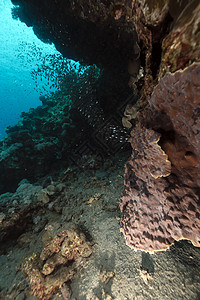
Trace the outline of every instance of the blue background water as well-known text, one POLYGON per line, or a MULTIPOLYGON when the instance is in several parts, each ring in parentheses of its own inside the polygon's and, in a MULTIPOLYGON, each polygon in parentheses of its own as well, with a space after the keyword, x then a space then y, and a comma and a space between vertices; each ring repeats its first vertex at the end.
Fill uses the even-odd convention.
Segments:
MULTIPOLYGON (((12 18, 11 10, 13 6, 10 0, 0 0, 0 139, 6 136, 5 130, 7 126, 15 125, 20 119, 21 112, 26 112, 31 108, 41 105, 39 98, 41 91, 45 89, 44 95, 48 90, 51 92, 55 91, 55 88, 52 89, 52 82, 54 82, 55 78, 50 78, 50 82, 43 77, 42 80, 37 81, 37 86, 31 75, 32 71, 37 69, 49 55, 53 56, 55 55, 60 56, 60 53, 56 50, 54 45, 45 44, 35 36, 31 27, 28 27, 20 21, 12 18)), ((80 63, 72 60, 67 60, 72 62, 74 70, 80 73, 87 69, 87 67, 82 66, 80 70, 80 63)), ((70 63, 70 69, 72 66, 70 63)))
POLYGON ((43 56, 50 53, 52 54, 57 52, 54 46, 52 45, 42 43, 34 34, 32 28, 28 27, 18 20, 13 20, 11 13, 12 3, 8 0, 0 0, 0 140, 6 135, 5 128, 9 125, 13 125, 20 120, 20 113, 23 111, 28 111, 30 107, 35 107, 41 104, 39 97, 39 92, 35 90, 35 84, 31 76, 31 72, 41 58, 41 52, 43 56), (38 48, 42 51, 37 52, 38 48))

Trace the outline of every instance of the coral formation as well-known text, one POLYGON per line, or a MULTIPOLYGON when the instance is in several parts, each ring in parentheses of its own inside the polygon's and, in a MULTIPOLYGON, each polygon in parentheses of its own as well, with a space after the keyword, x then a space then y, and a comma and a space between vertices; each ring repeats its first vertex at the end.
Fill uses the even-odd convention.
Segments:
MULTIPOLYGON (((15 190, 19 181, 25 178, 31 180, 40 176, 44 175, 64 157, 66 157, 69 150, 70 141, 72 143, 74 141, 69 139, 73 131, 71 124, 70 114, 71 96, 74 100, 78 99, 74 92, 75 84, 73 84, 74 76, 71 74, 68 78, 68 97, 63 96, 64 91, 52 95, 47 98, 41 96, 42 106, 35 109, 30 109, 30 111, 22 114, 23 119, 19 123, 14 126, 7 128, 8 137, 7 137, 2 141, 0 141, 0 183, 0 192, 13 191, 15 190)), ((88 79, 90 71, 82 77, 82 81, 88 79)), ((84 127, 80 120, 79 121, 81 126, 84 127)), ((92 78, 90 78, 90 82, 92 82, 92 78)))
POLYGON ((72 278, 74 274, 73 268, 70 266, 63 266, 62 269, 58 270, 54 274, 53 276, 44 277, 41 273, 38 266, 40 263, 40 261, 37 253, 33 253, 32 255, 25 258, 22 264, 22 268, 23 274, 29 278, 31 285, 32 290, 32 294, 33 296, 37 296, 37 298, 42 300, 46 300, 50 299, 53 294, 59 289, 61 288, 63 284, 72 278))
MULTIPOLYGON (((119 125, 111 124, 113 123, 109 112, 104 112, 97 99, 96 86, 98 86, 100 73, 99 69, 94 66, 90 66, 85 70, 83 74, 78 75, 74 72, 60 75, 60 82, 63 81, 60 90, 49 96, 41 97, 42 105, 35 109, 31 109, 26 113, 22 113, 22 120, 14 126, 7 128, 8 136, 2 141, 0 141, 0 193, 4 193, 8 191, 14 192, 19 182, 24 178, 32 182, 36 179, 47 174, 48 172, 57 170, 61 167, 65 167, 74 162, 80 165, 80 157, 90 156, 91 160, 87 159, 91 167, 95 169, 101 164, 102 156, 108 154, 108 148, 113 147, 113 151, 117 151, 116 143, 120 151, 122 143, 127 143, 126 131, 118 121, 119 125), (113 133, 108 138, 107 129, 109 125, 113 133), (114 139, 114 145, 109 146, 109 142, 114 139), (107 126, 105 122, 106 117, 110 122, 107 126), (94 154, 101 159, 92 159, 94 154), (76 88, 78 83, 79 89, 76 88), (99 134, 99 139, 96 138, 99 134)), ((48 203, 48 199, 45 195, 40 197, 48 203)), ((82 168, 84 163, 82 157, 82 168)))
POLYGON ((126 165, 125 178, 125 187, 124 194, 121 201, 121 210, 122 214, 121 229, 125 236, 127 244, 135 249, 139 249, 151 252, 158 250, 163 250, 168 248, 175 240, 186 239, 190 240, 196 246, 200 246, 199 242, 200 238, 200 200, 199 196, 200 182, 200 132, 199 134, 200 122, 199 114, 200 108, 200 91, 199 87, 200 77, 200 64, 193 64, 182 71, 178 71, 173 74, 166 74, 160 81, 153 93, 148 106, 139 116, 140 123, 132 130, 131 135, 132 155, 126 165))
POLYGON ((44 300, 50 299, 55 292, 62 288, 65 283, 72 279, 75 273, 75 270, 72 263, 79 258, 85 258, 91 255, 92 251, 90 243, 86 242, 84 234, 77 231, 77 229, 66 229, 62 228, 63 230, 55 235, 55 230, 52 231, 53 227, 49 226, 46 226, 47 232, 45 237, 43 237, 43 242, 45 242, 45 246, 40 254, 34 253, 27 257, 25 257, 21 267, 23 274, 28 277, 31 285, 31 293, 39 299, 44 300), (48 232, 49 228, 50 232, 48 232))

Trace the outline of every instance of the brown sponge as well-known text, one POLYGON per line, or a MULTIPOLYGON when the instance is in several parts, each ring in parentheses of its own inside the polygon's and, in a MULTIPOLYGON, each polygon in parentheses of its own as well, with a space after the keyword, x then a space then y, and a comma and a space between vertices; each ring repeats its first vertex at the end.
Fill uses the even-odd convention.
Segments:
POLYGON ((126 165, 124 185, 124 192, 121 201, 121 210, 122 214, 121 225, 121 230, 125 235, 127 244, 137 250, 139 249, 150 252, 167 249, 175 240, 186 239, 190 240, 195 246, 200 246, 199 242, 200 238, 200 85, 200 64, 194 64, 183 71, 178 71, 173 74, 169 73, 164 76, 154 90, 148 106, 140 115, 138 125, 132 130, 130 141, 133 149, 131 157, 126 165))

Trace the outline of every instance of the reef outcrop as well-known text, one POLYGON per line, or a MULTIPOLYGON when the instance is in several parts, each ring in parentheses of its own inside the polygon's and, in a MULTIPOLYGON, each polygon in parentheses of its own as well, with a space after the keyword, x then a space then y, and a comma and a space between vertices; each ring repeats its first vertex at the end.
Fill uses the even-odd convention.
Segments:
POLYGON ((45 245, 41 253, 33 253, 29 256, 25 257, 21 267, 23 274, 29 278, 32 290, 31 294, 39 299, 44 300, 50 299, 55 292, 62 288, 63 284, 68 282, 72 279, 75 273, 75 269, 73 266, 73 262, 80 258, 85 258, 91 255, 92 251, 91 246, 88 242, 86 242, 84 234, 79 232, 73 228, 68 230, 64 229, 60 232, 55 233, 55 230, 52 225, 46 225, 46 235, 42 238, 45 245))

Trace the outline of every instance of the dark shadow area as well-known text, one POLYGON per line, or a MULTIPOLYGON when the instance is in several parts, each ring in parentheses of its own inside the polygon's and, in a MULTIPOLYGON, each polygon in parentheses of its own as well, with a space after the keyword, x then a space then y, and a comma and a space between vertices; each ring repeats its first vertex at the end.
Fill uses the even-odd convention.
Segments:
POLYGON ((141 269, 147 271, 147 273, 154 274, 154 262, 152 257, 149 253, 143 252, 142 253, 142 262, 141 269))
POLYGON ((101 257, 100 255, 100 259, 97 263, 98 268, 100 271, 100 276, 99 285, 98 287, 94 289, 94 293, 98 298, 103 300, 106 297, 112 297, 111 287, 112 285, 114 274, 113 270, 115 269, 115 256, 114 252, 111 256, 106 253, 107 254, 102 253, 101 257))
POLYGON ((200 269, 200 263, 199 258, 200 252, 200 248, 194 247, 191 242, 182 240, 183 241, 176 242, 171 246, 170 250, 171 250, 168 255, 169 255, 174 258, 175 261, 178 261, 185 265, 187 265, 191 272, 195 271, 198 266, 200 269))

